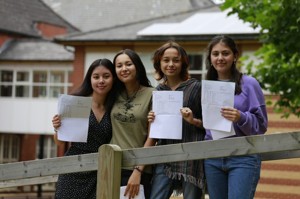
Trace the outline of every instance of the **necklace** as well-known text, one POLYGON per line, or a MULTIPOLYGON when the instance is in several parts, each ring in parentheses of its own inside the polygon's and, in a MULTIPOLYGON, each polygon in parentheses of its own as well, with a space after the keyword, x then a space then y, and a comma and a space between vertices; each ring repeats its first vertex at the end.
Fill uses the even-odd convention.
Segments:
POLYGON ((133 105, 132 101, 135 99, 138 92, 140 88, 140 84, 138 88, 134 93, 131 97, 130 97, 126 91, 126 100, 124 104, 125 108, 126 111, 130 110, 134 105, 133 105))

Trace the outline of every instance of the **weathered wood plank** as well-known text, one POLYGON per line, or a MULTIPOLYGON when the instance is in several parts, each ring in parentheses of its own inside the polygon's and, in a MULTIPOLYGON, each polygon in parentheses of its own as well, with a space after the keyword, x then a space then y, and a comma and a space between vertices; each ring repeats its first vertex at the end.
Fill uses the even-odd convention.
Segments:
MULTIPOLYGON (((259 153, 264 161, 281 159, 294 158, 300 157, 300 132, 292 132, 286 133, 265 135, 244 137, 220 140, 197 142, 156 147, 132 149, 123 151, 122 166, 124 168, 136 165, 179 161, 197 159, 202 159, 250 154, 259 153)), ((103 158, 97 158, 99 157, 98 153, 80 155, 38 160, 13 163, 4 164, 0 164, 0 187, 5 186, 3 187, 13 186, 14 182, 9 180, 16 180, 16 186, 28 185, 32 183, 33 179, 27 181, 28 178, 34 178, 37 184, 45 183, 46 176, 50 176, 57 175, 64 173, 68 173, 85 171, 98 170, 98 161, 103 160, 103 158), (19 179, 22 181, 17 181, 19 179)))
POLYGON ((116 145, 102 145, 99 150, 100 156, 104 159, 99 159, 99 170, 97 179, 97 199, 119 199, 120 197, 121 172, 122 155, 122 151, 120 147, 116 145))
POLYGON ((262 161, 278 160, 283 159, 300 158, 300 150, 294 150, 292 151, 284 151, 269 153, 261 154, 262 161))
POLYGON ((54 176, 39 177, 33 178, 29 178, 13 180, 3 181, 0 182, 0 189, 4 188, 13 187, 29 185, 35 185, 39 184, 52 183, 57 182, 58 176, 56 175, 54 176))
POLYGON ((14 163, 0 164, 0 181, 9 180, 13 180, 17 179, 39 177, 56 175, 64 173, 69 173, 85 171, 96 170, 98 169, 98 153, 94 153, 90 154, 80 155, 74 156, 60 157, 56 158, 44 159, 29 161, 20 162, 14 163))
POLYGON ((145 164, 145 165, 154 163, 173 162, 185 160, 203 159, 242 155, 249 154, 259 154, 275 152, 300 150, 300 132, 293 132, 289 133, 286 133, 263 135, 252 136, 210 141, 195 142, 164 146, 160 146, 147 148, 132 149, 123 151, 123 158, 122 167, 132 167, 132 165, 140 165, 145 164))
MULTIPOLYGON (((47 183, 56 182, 58 177, 56 174, 55 176, 35 177, 35 178, 12 180, 4 181, 0 181, 0 188, 14 187, 19 186, 30 185, 43 184, 47 183)), ((274 160, 283 159, 300 158, 300 150, 296 150, 294 151, 275 152, 271 153, 261 154, 262 158, 262 161, 267 161, 274 160)))

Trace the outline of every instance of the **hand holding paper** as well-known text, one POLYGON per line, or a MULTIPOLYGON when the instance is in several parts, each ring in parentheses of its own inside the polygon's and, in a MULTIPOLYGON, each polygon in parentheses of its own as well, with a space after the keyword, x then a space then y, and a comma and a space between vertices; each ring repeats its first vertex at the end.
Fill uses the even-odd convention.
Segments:
POLYGON ((153 110, 155 114, 155 120, 151 124, 150 129, 150 133, 149 138, 167 139, 182 139, 182 118, 180 110, 183 106, 183 91, 153 91, 153 110))
POLYGON ((58 103, 58 113, 61 118, 61 125, 58 131, 58 140, 64 141, 75 142, 87 142, 88 129, 89 121, 89 117, 91 109, 92 97, 83 97, 67 95, 64 94, 59 96, 58 103))
MULTIPOLYGON (((133 198, 135 199, 145 199, 144 193, 144 189, 143 185, 140 185, 139 191, 138 195, 133 198)), ((126 186, 121 186, 120 189, 120 199, 129 199, 129 198, 127 195, 126 197, 124 196, 126 188, 126 186)))
POLYGON ((231 82, 216 81, 202 80, 202 100, 201 98, 202 106, 202 110, 203 124, 204 128, 211 130, 212 135, 213 139, 218 139, 230 136, 235 134, 234 130, 232 126, 232 122, 226 119, 222 116, 220 112, 222 107, 234 107, 234 97, 235 83, 231 82))

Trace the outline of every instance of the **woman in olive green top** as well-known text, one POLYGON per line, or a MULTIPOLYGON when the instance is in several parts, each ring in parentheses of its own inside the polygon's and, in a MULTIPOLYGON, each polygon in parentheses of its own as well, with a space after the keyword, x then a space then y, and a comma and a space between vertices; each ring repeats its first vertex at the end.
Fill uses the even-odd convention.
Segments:
MULTIPOLYGON (((152 103, 152 92, 154 89, 147 77, 145 68, 140 58, 137 53, 129 49, 125 49, 116 54, 113 61, 118 78, 121 82, 120 86, 120 93, 116 100, 111 112, 111 119, 113 131, 113 136, 110 144, 115 144, 119 146, 123 149, 140 148, 154 145, 154 141, 148 137, 148 124, 147 117, 148 113, 151 109, 152 103)), ((145 197, 149 199, 151 187, 151 169, 147 166, 145 169, 144 166, 136 166, 138 167, 127 169, 122 169, 121 186, 127 186, 124 194, 132 198, 139 193, 139 186, 140 184, 144 185, 144 189, 145 197)))

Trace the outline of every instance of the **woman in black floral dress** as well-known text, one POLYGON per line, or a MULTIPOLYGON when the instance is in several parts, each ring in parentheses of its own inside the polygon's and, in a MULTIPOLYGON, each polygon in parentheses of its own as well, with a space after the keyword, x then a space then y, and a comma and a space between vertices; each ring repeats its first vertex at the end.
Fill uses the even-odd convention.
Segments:
MULTIPOLYGON (((78 90, 72 95, 81 96, 92 96, 92 109, 89 118, 89 125, 87 142, 85 143, 73 142, 65 154, 65 156, 93 153, 98 152, 98 148, 103 144, 107 144, 110 142, 112 135, 112 128, 110 118, 110 112, 116 98, 116 81, 118 81, 116 75, 115 68, 111 61, 107 59, 98 59, 93 62, 89 68, 82 84, 78 90)), ((84 172, 65 174, 60 174, 56 186, 55 199, 96 199, 97 171, 87 171, 89 172, 84 172)), ((61 122, 59 115, 55 115, 52 121, 54 129, 59 129, 61 122)), ((58 146, 65 143, 57 139, 57 135, 55 132, 54 138, 58 146)))

